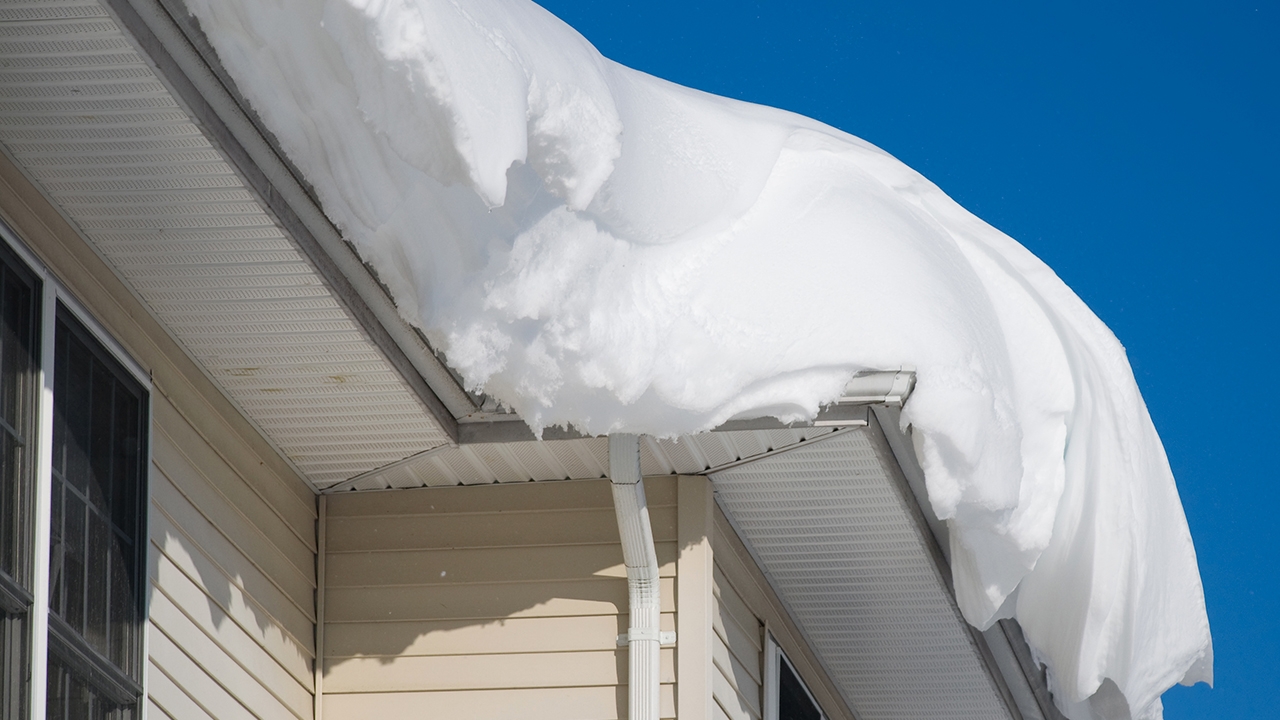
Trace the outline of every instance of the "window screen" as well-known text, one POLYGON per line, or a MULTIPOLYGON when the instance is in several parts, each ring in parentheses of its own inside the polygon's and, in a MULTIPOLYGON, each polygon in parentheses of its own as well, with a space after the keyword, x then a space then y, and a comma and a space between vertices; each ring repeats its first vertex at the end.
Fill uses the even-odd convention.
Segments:
POLYGON ((65 308, 59 308, 55 330, 54 409, 50 554, 50 654, 47 717, 51 720, 95 719, 128 720, 135 717, 141 688, 145 485, 146 399, 144 391, 65 308))
POLYGON ((30 588, 35 452, 35 410, 40 288, 39 281, 6 249, 0 247, 0 720, 13 720, 26 716, 30 674, 29 659, 29 612, 32 599, 30 588))

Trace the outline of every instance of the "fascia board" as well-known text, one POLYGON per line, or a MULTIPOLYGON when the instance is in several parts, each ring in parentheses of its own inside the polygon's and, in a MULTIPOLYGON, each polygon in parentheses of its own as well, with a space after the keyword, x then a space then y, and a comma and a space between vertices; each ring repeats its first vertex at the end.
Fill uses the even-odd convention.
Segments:
MULTIPOLYGON (((985 632, 968 626, 987 664, 987 669, 1002 690, 1007 702, 1026 720, 1067 720, 1052 702, 1044 670, 1035 661, 1019 625, 1015 619, 1001 619, 985 632)), ((954 598, 954 586, 950 570, 950 540, 948 526, 936 517, 928 500, 923 471, 918 462, 910 438, 900 427, 901 407, 882 404, 871 406, 872 424, 888 447, 898 466, 907 502, 915 507, 917 520, 933 540, 934 558, 954 598)))

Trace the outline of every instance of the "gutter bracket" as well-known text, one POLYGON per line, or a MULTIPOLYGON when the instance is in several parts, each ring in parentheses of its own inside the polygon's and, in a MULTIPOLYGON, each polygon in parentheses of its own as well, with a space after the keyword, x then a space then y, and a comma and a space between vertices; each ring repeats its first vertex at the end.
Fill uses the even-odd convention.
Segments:
POLYGON ((677 635, 675 631, 661 631, 656 634, 651 631, 635 631, 621 634, 617 636, 617 646, 626 646, 633 640, 656 640, 664 647, 675 646, 677 635))

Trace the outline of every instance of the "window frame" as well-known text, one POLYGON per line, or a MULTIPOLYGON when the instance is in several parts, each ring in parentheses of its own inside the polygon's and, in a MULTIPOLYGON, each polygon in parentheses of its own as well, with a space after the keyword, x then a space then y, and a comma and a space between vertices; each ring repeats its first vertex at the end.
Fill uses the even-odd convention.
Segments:
POLYGON ((763 681, 763 720, 779 720, 781 695, 780 688, 782 663, 786 664, 792 674, 797 680, 812 704, 819 712, 822 720, 828 720, 829 716, 814 696, 801 674, 774 638, 772 633, 766 627, 765 631, 763 681))
POLYGON ((140 590, 142 594, 140 693, 135 717, 146 720, 148 715, 147 690, 149 686, 150 610, 149 571, 151 559, 149 524, 149 509, 153 483, 153 384, 151 376, 80 301, 22 241, 14 230, 0 219, 0 240, 40 283, 41 296, 35 299, 39 306, 39 362, 35 374, 36 397, 34 430, 36 446, 30 569, 31 594, 27 654, 31 666, 28 702, 29 720, 42 720, 46 717, 50 647, 50 548, 53 477, 52 472, 53 451, 55 339, 59 307, 82 326, 87 333, 124 372, 140 385, 145 395, 142 412, 146 438, 144 452, 140 460, 144 465, 139 539, 141 546, 140 590))

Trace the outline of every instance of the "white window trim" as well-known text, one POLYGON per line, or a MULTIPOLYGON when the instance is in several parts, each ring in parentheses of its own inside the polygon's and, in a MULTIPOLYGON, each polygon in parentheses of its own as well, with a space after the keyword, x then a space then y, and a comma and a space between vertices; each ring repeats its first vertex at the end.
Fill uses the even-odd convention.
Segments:
POLYGON ((765 644, 763 662, 763 720, 778 720, 779 708, 779 681, 780 677, 779 666, 781 652, 772 634, 766 628, 765 633, 765 644))
MULTIPOLYGON (((51 528, 53 429, 53 372, 57 307, 62 304, 147 392, 146 414, 148 434, 144 493, 149 507, 152 490, 152 463, 153 443, 149 433, 153 425, 153 383, 150 375, 29 249, 5 223, 0 220, 0 238, 41 282, 41 330, 40 366, 37 379, 39 397, 37 410, 38 456, 36 460, 32 584, 32 604, 30 640, 31 675, 29 720, 42 720, 46 717, 48 660, 50 541, 51 528)), ((142 720, 148 720, 148 696, 150 629, 148 600, 144 604, 143 630, 143 661, 138 716, 142 720)), ((144 571, 150 567, 150 546, 149 527, 144 527, 142 540, 146 549, 144 571)), ((143 577, 142 591, 149 597, 149 578, 143 577)))

